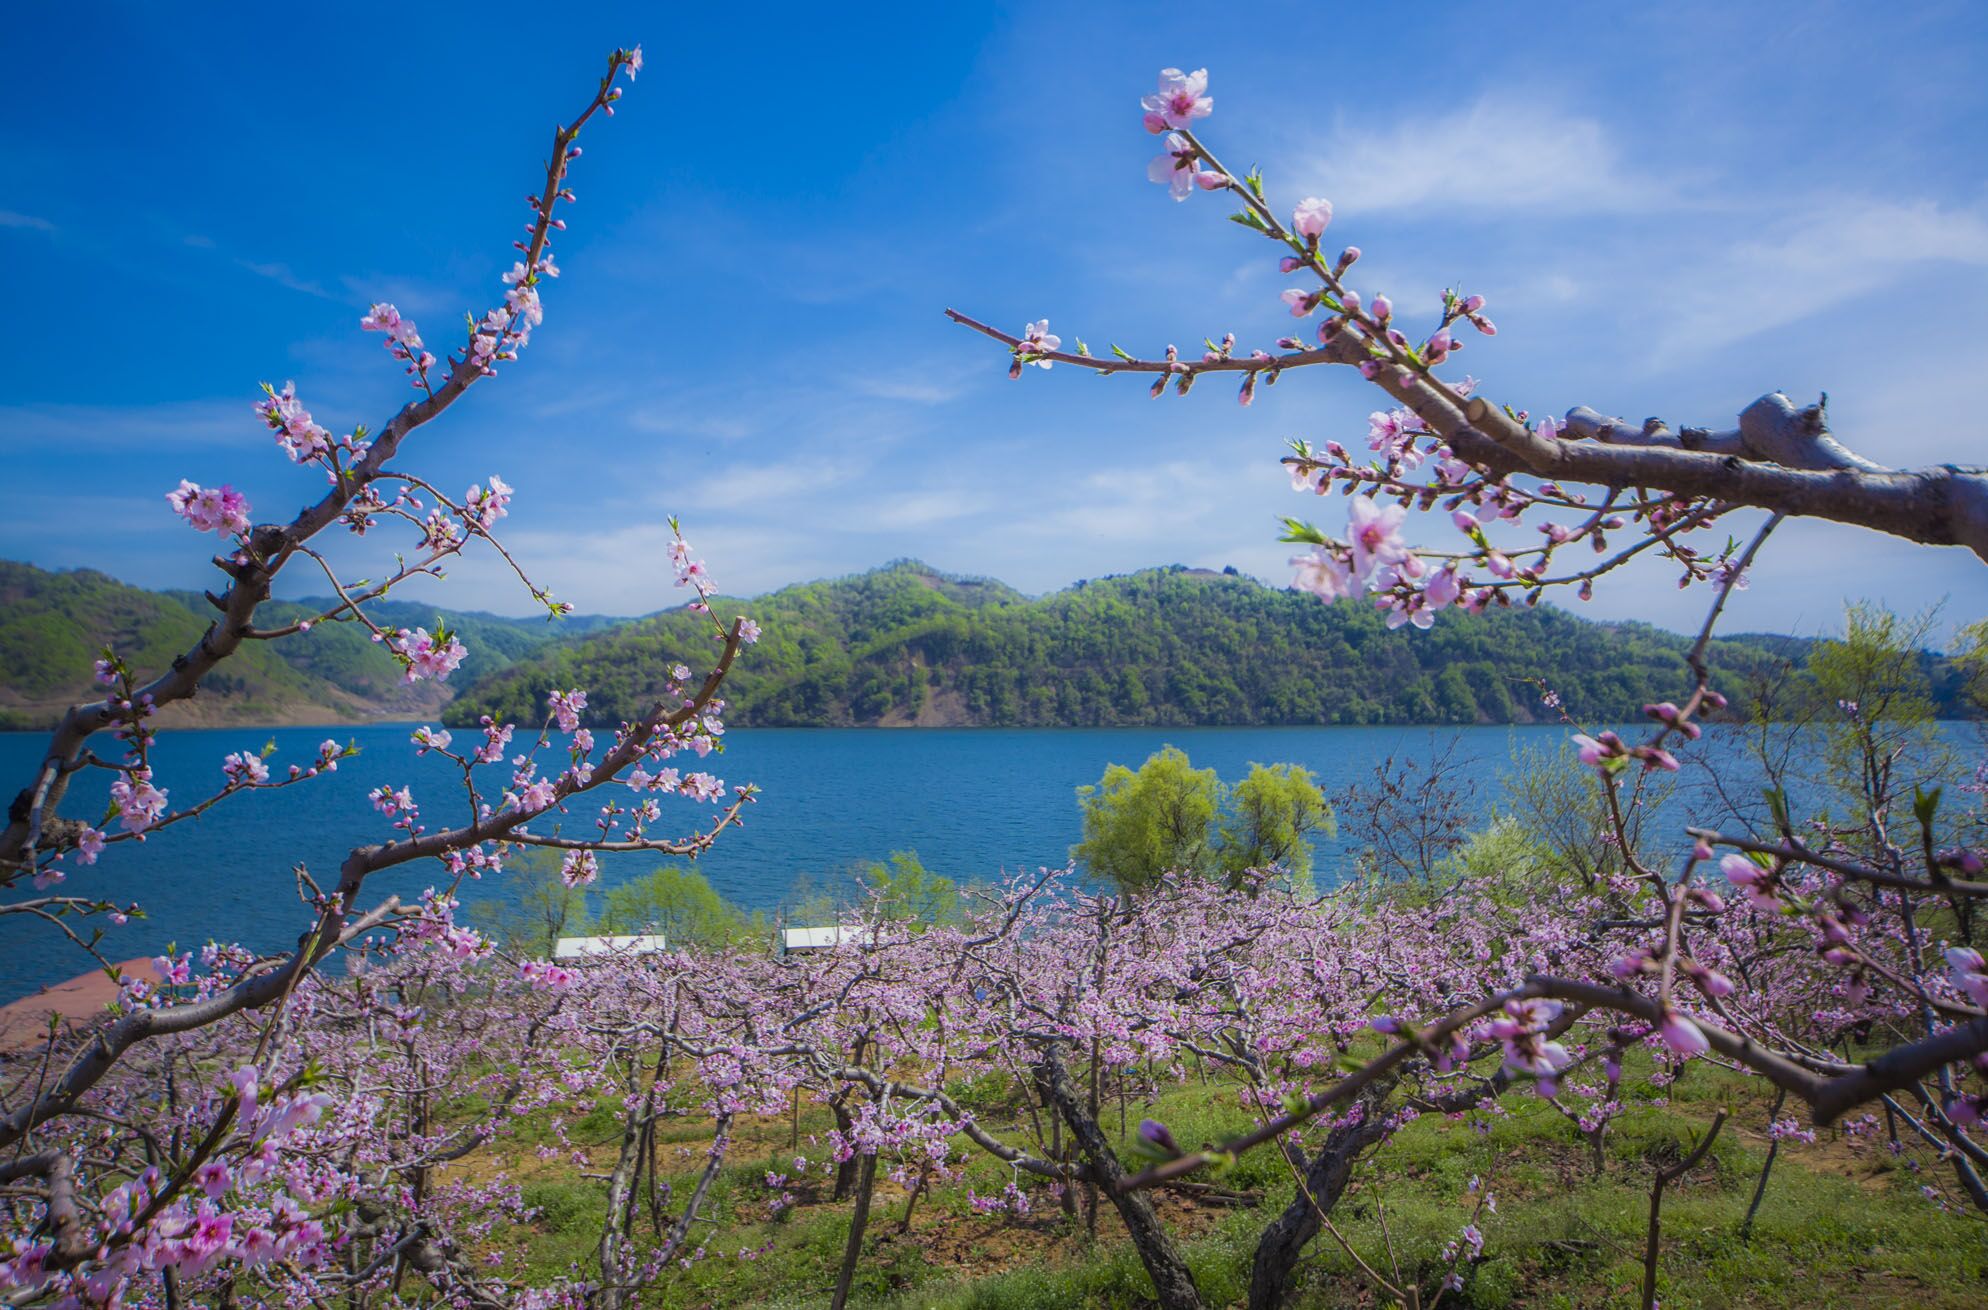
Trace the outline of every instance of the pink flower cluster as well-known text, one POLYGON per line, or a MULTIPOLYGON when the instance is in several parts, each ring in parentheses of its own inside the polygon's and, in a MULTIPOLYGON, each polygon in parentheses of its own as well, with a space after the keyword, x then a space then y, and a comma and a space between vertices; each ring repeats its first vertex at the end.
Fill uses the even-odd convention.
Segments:
POLYGON ((1489 1023, 1488 1032, 1503 1046, 1505 1067, 1515 1072, 1530 1075, 1539 1081, 1541 1094, 1549 1096, 1554 1092, 1558 1073, 1572 1063, 1573 1057, 1560 1042, 1546 1039, 1545 1033, 1563 1010, 1559 1002, 1549 1000, 1529 999, 1506 1001, 1501 1015, 1489 1023))
POLYGON ((1431 626, 1434 613, 1456 601, 1459 593, 1457 573, 1451 568, 1438 569, 1426 587, 1416 590, 1403 586, 1409 580, 1423 577, 1427 569, 1408 547, 1400 532, 1407 513, 1401 505, 1380 505, 1367 497, 1355 497, 1349 507, 1348 541, 1344 547, 1321 543, 1290 561, 1297 569, 1292 585, 1330 601, 1352 596, 1369 587, 1383 594, 1377 598, 1389 612, 1388 624, 1391 628, 1410 623, 1423 629, 1431 626))
POLYGON ((535 987, 551 990, 559 990, 570 987, 577 977, 572 971, 555 963, 529 960, 520 964, 519 975, 522 980, 535 987))
POLYGON ((251 507, 245 497, 231 486, 225 484, 218 488, 203 488, 189 480, 182 480, 178 488, 165 496, 174 511, 198 531, 210 531, 225 535, 246 534, 251 526, 248 516, 251 507))
POLYGON ((562 860, 561 879, 566 887, 575 887, 592 884, 599 877, 599 865, 595 851, 582 849, 568 852, 562 860))
POLYGON ((581 714, 587 706, 587 692, 576 689, 565 692, 554 691, 548 694, 548 706, 560 731, 572 733, 579 729, 581 714))
POLYGON ((164 813, 168 803, 166 791, 153 785, 151 769, 143 767, 134 767, 121 773, 111 786, 112 807, 126 832, 141 833, 156 824, 164 813))
POLYGON ((269 781, 269 772, 260 753, 246 752, 234 752, 223 759, 223 772, 229 784, 236 787, 262 785, 269 781))
POLYGON ((280 392, 264 383, 265 399, 256 402, 255 409, 274 433, 278 443, 293 461, 301 463, 321 459, 332 450, 331 433, 315 421, 297 398, 294 382, 286 382, 280 392))
POLYGON ((464 504, 466 516, 476 527, 488 531, 497 521, 505 516, 514 493, 512 488, 497 475, 491 474, 486 485, 471 485, 466 494, 464 504))
POLYGON ((388 648, 402 661, 405 681, 410 683, 427 678, 443 680, 458 667, 468 651, 454 635, 445 633, 431 635, 426 628, 400 629, 387 638, 388 648))
POLYGON ((436 361, 434 355, 424 349, 422 339, 414 322, 403 317, 393 304, 376 302, 361 320, 362 330, 383 332, 386 347, 395 358, 406 362, 406 371, 415 379, 415 385, 425 387, 426 374, 436 361))
POLYGON ((1142 98, 1143 122, 1148 132, 1156 135, 1172 129, 1189 128, 1194 122, 1212 114, 1212 98, 1207 95, 1208 74, 1205 68, 1187 74, 1175 67, 1160 71, 1157 91, 1142 98))

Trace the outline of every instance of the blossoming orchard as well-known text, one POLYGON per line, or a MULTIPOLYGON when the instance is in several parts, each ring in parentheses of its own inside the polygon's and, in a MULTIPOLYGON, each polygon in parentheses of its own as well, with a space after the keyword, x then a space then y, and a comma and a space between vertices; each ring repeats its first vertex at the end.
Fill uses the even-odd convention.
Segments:
MULTIPOLYGON (((1585 599, 1627 563, 1660 558, 1705 599, 1684 682, 1634 732, 1557 715, 1568 752, 1550 783, 1581 799, 1580 861, 1542 874, 1483 868, 1412 896, 1364 877, 1301 879, 1275 864, 1221 880, 1174 868, 1133 889, 1053 866, 979 885, 955 920, 917 923, 876 895, 843 911, 833 946, 779 951, 758 939, 561 958, 500 941, 461 911, 482 885, 529 868, 549 887, 584 895, 624 853, 694 858, 779 799, 726 776, 726 679, 753 660, 761 625, 729 611, 689 538, 703 525, 670 519, 666 569, 709 636, 701 664, 674 663, 639 717, 601 728, 582 685, 546 687, 538 721, 414 728, 405 755, 427 763, 369 794, 371 838, 326 871, 266 850, 270 897, 296 895, 293 946, 251 951, 216 917, 209 940, 163 957, 91 1022, 51 1028, 0 1061, 0 1303, 24 1306, 640 1306, 710 1298, 709 1271, 778 1259, 785 1216, 852 1200, 819 1284, 791 1289, 796 1304, 855 1304, 897 1196, 906 1233, 922 1205, 1026 1247, 1053 1230, 1126 1244, 1148 1305, 1306 1305, 1310 1263, 1329 1251, 1368 1305, 1478 1305, 1512 1182, 1493 1169, 1457 1181, 1434 1219, 1395 1231, 1377 1169, 1414 1133, 1461 1146, 1543 1106, 1586 1170, 1622 1169, 1610 1146, 1639 1108, 1722 1078, 1765 1101, 1685 1100, 1695 1130, 1639 1171, 1632 1303, 1656 1304, 1679 1244, 1666 1203, 1740 1129, 1770 1141, 1761 1192, 1823 1133, 1886 1134, 1932 1209, 1988 1218, 1987 811, 1981 789, 1918 787, 1855 704, 1838 708, 1855 784, 1848 802, 1818 805, 1769 771, 1763 800, 1717 817, 1659 820, 1655 803, 1742 694, 1714 657, 1715 637, 1783 523, 1809 517, 1988 558, 1988 469, 1880 467, 1831 431, 1826 406, 1766 393, 1725 426, 1615 419, 1564 396, 1494 397, 1458 365, 1526 347, 1464 286, 1412 304, 1364 280, 1359 213, 1222 161, 1209 72, 1168 69, 1124 117, 1158 146, 1146 173, 1193 223, 1218 204, 1279 275, 1292 334, 1253 348, 1230 334, 1148 357, 1078 338, 1053 304, 1014 335, 952 309, 1049 408, 1079 371, 1141 379, 1156 399, 1231 384, 1242 406, 1304 369, 1376 394, 1365 433, 1312 433, 1289 446, 1291 584, 1325 604, 1377 607, 1389 629, 1475 623, 1558 592, 1585 599), (590 1180, 582 1240, 549 1262, 523 1250, 545 1212, 518 1176, 529 1165, 590 1180), (1214 1280, 1192 1243, 1217 1211, 1248 1237, 1237 1278, 1214 1280), (1204 1088, 1212 1129, 1168 1116, 1167 1092, 1204 1088), (380 892, 387 871, 418 871, 419 897, 380 892)), ((574 174, 618 166, 609 127, 645 133, 641 47, 615 50, 582 109, 557 129, 490 307, 440 331, 379 302, 353 328, 377 336, 411 394, 375 428, 312 412, 308 370, 241 403, 310 490, 287 519, 235 489, 180 480, 150 493, 216 553, 207 630, 162 668, 112 646, 95 661, 96 697, 69 706, 18 787, 0 841, 0 912, 115 971, 117 931, 146 907, 101 895, 95 876, 212 812, 323 784, 353 757, 334 735, 303 758, 236 748, 200 771, 163 765, 156 717, 257 648, 342 625, 361 631, 415 684, 449 680, 471 651, 461 632, 380 620, 379 606, 480 551, 554 620, 570 612, 504 542, 504 519, 533 492, 533 469, 448 487, 416 470, 424 436, 473 385, 501 385, 560 303, 553 244, 575 211, 574 174), (334 601, 304 619, 264 618, 278 582, 302 574, 334 601), (341 534, 379 553, 362 581, 333 563, 341 534), (108 777, 108 810, 80 811, 72 781, 108 777)), ((1375 803, 1376 824, 1404 831, 1430 803, 1405 793, 1375 803)), ((1488 801, 1444 801, 1458 823, 1490 824, 1488 801)))

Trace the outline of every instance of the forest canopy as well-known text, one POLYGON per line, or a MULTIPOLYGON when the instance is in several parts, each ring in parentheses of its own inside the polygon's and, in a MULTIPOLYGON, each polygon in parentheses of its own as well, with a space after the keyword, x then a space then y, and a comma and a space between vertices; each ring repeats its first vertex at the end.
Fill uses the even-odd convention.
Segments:
MULTIPOLYGON (((1687 639, 1645 624, 1589 622, 1556 607, 1494 609, 1473 622, 1414 632, 1390 630, 1377 610, 1355 605, 1321 606, 1315 598, 1232 574, 1172 567, 1089 581, 1034 600, 989 580, 964 578, 905 561, 852 577, 791 586, 757 598, 723 603, 757 621, 767 634, 728 679, 729 721, 736 726, 1142 726, 1528 722, 1553 716, 1541 707, 1541 681, 1578 717, 1618 721, 1637 718, 1644 704, 1665 699, 1685 677, 1687 639)), ((538 716, 551 689, 586 686, 589 722, 606 727, 629 717, 697 638, 697 616, 674 611, 543 650, 475 683, 446 712, 451 724, 472 725, 480 715, 528 720, 538 716)), ((1795 637, 1748 636, 1712 643, 1712 657, 1737 695, 1804 659, 1812 641, 1795 637)), ((1974 717, 1952 660, 1922 656, 1941 717, 1974 717)))

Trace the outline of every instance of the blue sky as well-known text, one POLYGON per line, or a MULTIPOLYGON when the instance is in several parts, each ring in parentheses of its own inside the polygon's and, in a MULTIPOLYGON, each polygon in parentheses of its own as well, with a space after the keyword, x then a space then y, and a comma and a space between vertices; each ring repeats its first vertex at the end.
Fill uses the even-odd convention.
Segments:
MULTIPOLYGON (((553 590, 586 610, 635 614, 677 602, 660 549, 673 511, 728 589, 751 592, 909 556, 1038 591, 1154 563, 1227 564, 1283 581, 1273 515, 1320 509, 1293 496, 1275 461, 1286 438, 1360 440, 1373 395, 1341 370, 1294 374, 1243 411, 1225 386, 1155 403, 1135 381, 1036 371, 1012 384, 999 349, 941 318, 950 305, 1013 330, 1044 315, 1059 334, 1151 353, 1232 330, 1249 347, 1288 331, 1272 247, 1225 222, 1212 196, 1175 204, 1147 181, 1137 102, 1161 66, 1209 67, 1216 110, 1205 135, 1231 163, 1261 162, 1280 205, 1322 193, 1339 211, 1327 240, 1365 248, 1359 284, 1419 310, 1457 279, 1488 295, 1503 332, 1459 358, 1494 397, 1541 412, 1575 405, 1719 427, 1763 389, 1829 393, 1838 433, 1885 463, 1988 460, 1981 407, 1954 394, 1980 375, 1978 309, 1988 297, 1988 16, 1961 4, 1260 5, 1165 14, 1143 5, 480 8, 473 24, 426 6, 355 20, 341 7, 37 6, 14 17, 0 62, 0 237, 16 304, 0 357, 0 556, 103 570, 149 586, 210 586, 203 543, 171 517, 161 496, 182 477, 240 485, 266 518, 316 492, 249 414, 258 381, 291 379, 327 426, 378 425, 407 394, 397 369, 356 321, 372 299, 394 300, 430 337, 492 301, 554 120, 577 109, 607 49, 641 41, 648 65, 617 119, 589 131, 544 325, 527 357, 420 434, 403 463, 454 488, 497 471, 520 489, 507 537, 553 590)), ((1849 595, 1971 618, 1988 611, 1988 573, 1979 561, 1822 525, 1794 525, 1760 565, 1736 627, 1827 630, 1849 595)), ((1691 625, 1703 603, 1657 568, 1605 584, 1584 613, 1691 625)), ((437 602, 523 613, 528 600, 483 562, 460 564, 437 602)), ((395 541, 342 557, 369 574, 395 541)))

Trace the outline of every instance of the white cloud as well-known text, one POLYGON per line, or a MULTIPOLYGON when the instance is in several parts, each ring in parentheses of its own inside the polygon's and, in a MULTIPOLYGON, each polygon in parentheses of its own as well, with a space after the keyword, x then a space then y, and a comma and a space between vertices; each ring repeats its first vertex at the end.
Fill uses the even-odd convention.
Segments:
POLYGON ((1764 235, 1745 237, 1694 266, 1663 261, 1665 297, 1651 299, 1666 324, 1656 346, 1661 355, 1708 350, 1804 319, 1836 304, 1886 287, 1922 265, 1947 264, 1979 269, 1988 266, 1988 221, 1979 210, 1947 207, 1931 200, 1900 201, 1841 195, 1810 198, 1795 206, 1800 217, 1768 226, 1764 235))
POLYGON ((328 300, 340 299, 317 283, 299 276, 287 264, 280 262, 261 262, 237 258, 236 265, 258 276, 271 280, 288 289, 328 300))
POLYGON ((871 375, 853 375, 841 379, 847 386, 860 394, 880 399, 925 405, 940 405, 955 399, 966 389, 964 377, 934 377, 923 373, 912 376, 871 375))
POLYGON ((952 524, 963 518, 983 513, 995 506, 994 498, 961 488, 885 493, 876 504, 861 508, 850 518, 848 526, 856 531, 896 531, 952 524))
POLYGON ((254 445, 258 428, 247 401, 165 402, 127 407, 49 403, 0 406, 0 430, 11 447, 48 449, 80 448, 134 451, 141 449, 170 450, 193 446, 254 445))
POLYGON ((455 320, 458 327, 467 297, 463 288, 451 282, 418 276, 373 273, 362 276, 345 275, 338 280, 345 294, 342 298, 357 303, 389 302, 409 315, 447 316, 455 320))
POLYGON ((1615 143, 1600 121, 1489 93, 1471 105, 1446 116, 1383 129, 1342 125, 1325 148, 1302 161, 1293 174, 1347 212, 1433 208, 1477 212, 1493 210, 1588 214, 1640 210, 1658 201, 1675 201, 1673 187, 1624 166, 1615 143))
MULTIPOLYGON (((636 615, 681 606, 690 595, 671 583, 667 552, 673 534, 659 521, 616 526, 597 531, 567 529, 512 532, 506 545, 524 561, 531 577, 584 614, 636 615)), ((733 518, 683 523, 686 538, 709 566, 721 590, 727 595, 748 595, 843 571, 822 557, 819 544, 797 526, 747 524, 733 518)), ((528 612, 530 599, 500 562, 485 551, 463 560, 453 568, 444 603, 513 614, 528 612)))
POLYGON ((752 421, 736 414, 699 412, 695 405, 678 403, 647 406, 627 411, 626 418, 630 425, 640 431, 661 435, 732 441, 753 435, 760 428, 752 421))
POLYGON ((789 510, 820 493, 847 483, 862 471, 855 463, 804 457, 784 459, 778 462, 748 462, 732 465, 668 491, 671 503, 711 510, 789 510))
POLYGON ((0 209, 0 228, 21 229, 52 233, 57 229, 53 223, 40 217, 9 210, 0 209))

